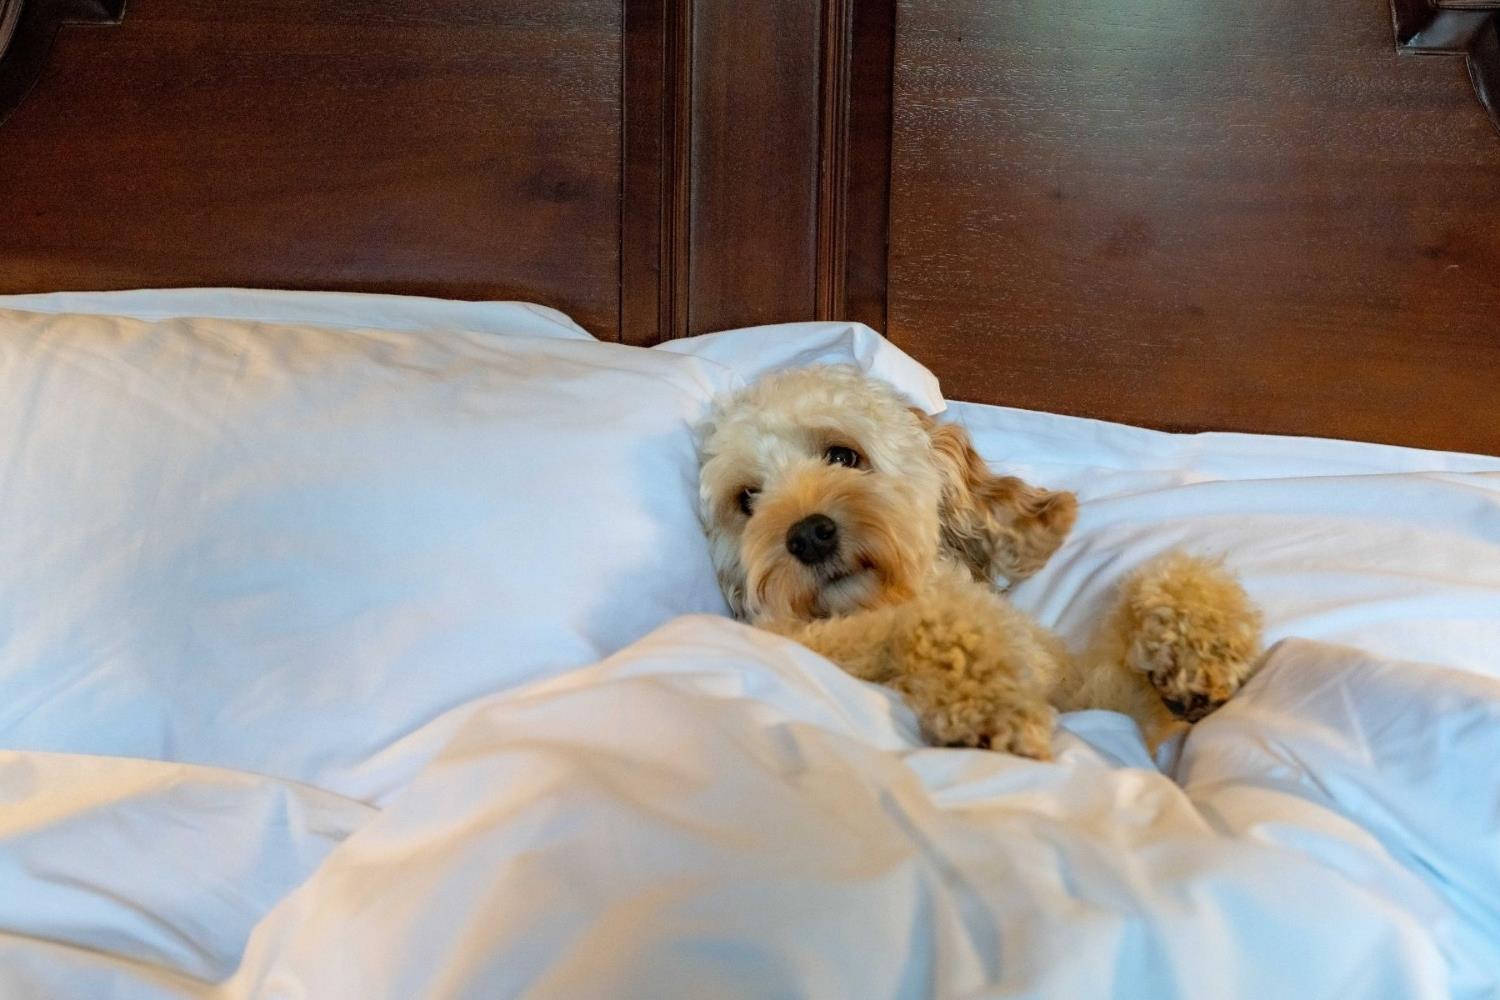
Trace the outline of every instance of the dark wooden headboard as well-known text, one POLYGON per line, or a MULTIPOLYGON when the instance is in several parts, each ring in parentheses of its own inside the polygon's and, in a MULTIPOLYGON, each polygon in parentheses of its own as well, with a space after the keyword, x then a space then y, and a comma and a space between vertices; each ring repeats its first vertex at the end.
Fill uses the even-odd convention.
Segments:
POLYGON ((359 290, 543 301, 568 311, 597 335, 636 344, 732 326, 821 317, 868 321, 938 372, 949 395, 1179 429, 1219 428, 1339 436, 1500 453, 1500 0, 521 0, 477 4, 463 0, 0 0, 0 291, 211 285, 359 290))

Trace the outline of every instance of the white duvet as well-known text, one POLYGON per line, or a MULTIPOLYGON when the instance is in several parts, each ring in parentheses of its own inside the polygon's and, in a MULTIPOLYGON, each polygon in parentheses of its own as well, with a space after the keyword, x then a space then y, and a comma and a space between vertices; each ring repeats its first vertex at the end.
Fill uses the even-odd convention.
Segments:
MULTIPOLYGON (((1120 576, 1170 544, 1223 554, 1264 609, 1274 649, 1259 676, 1157 765, 1126 718, 1099 712, 1065 716, 1050 764, 986 752, 926 749, 900 700, 791 643, 707 614, 679 617, 599 662, 517 687, 505 657, 451 665, 486 693, 460 703, 380 753, 395 790, 299 785, 313 770, 214 767, 79 753, 0 750, 0 999, 63 998, 776 997, 1483 998, 1500 992, 1500 460, 1337 442, 1227 435, 1175 436, 1018 410, 952 405, 991 464, 1083 497, 1076 535, 1013 599, 1077 643, 1120 576)), ((831 335, 827 327, 780 331, 774 364, 830 359, 843 349, 923 402, 936 391, 928 376, 866 335, 831 335)), ((760 335, 673 347, 709 363, 752 373, 760 335)), ((361 727, 360 703, 351 701, 321 736, 361 727)), ((414 611, 388 593, 381 614, 414 611)))
POLYGON ((481 703, 402 796, 379 814, 343 799, 233 773, 14 754, 2 767, 35 775, 21 801, 33 827, 4 830, 0 995, 325 998, 1110 996, 1117 997, 1488 997, 1500 982, 1499 682, 1438 668, 1396 663, 1320 643, 1286 641, 1244 693, 1193 732, 1173 779, 1154 770, 1131 724, 1105 712, 1068 716, 1053 763, 919 746, 912 717, 885 690, 857 682, 803 648, 715 617, 681 618, 600 665, 481 703), (103 845, 132 852, 128 867, 99 857, 103 845))

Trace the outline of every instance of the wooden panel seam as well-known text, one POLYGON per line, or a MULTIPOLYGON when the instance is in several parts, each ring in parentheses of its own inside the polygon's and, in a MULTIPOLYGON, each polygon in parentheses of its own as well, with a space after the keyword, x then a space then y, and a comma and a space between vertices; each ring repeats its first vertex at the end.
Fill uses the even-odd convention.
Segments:
POLYGON ((688 290, 692 185, 691 180, 693 34, 692 12, 693 0, 666 0, 666 87, 667 113, 664 117, 662 199, 660 339, 679 339, 688 334, 688 290))
MULTIPOLYGON (((813 130, 812 189, 809 193, 810 282, 808 304, 819 319, 855 318, 884 327, 889 221, 891 96, 894 50, 894 0, 823 0, 818 9, 814 89, 790 117, 777 120, 776 127, 813 130)), ((626 0, 623 169, 622 178, 621 340, 635 345, 688 336, 695 308, 692 273, 695 218, 715 192, 697 189, 694 128, 696 71, 694 0, 626 0)), ((736 249, 715 246, 699 248, 714 257, 736 249)), ((742 88, 755 82, 742 80, 724 84, 742 88)))
POLYGON ((837 318, 862 322, 882 332, 888 327, 888 283, 890 259, 893 105, 897 12, 897 0, 852 0, 846 99, 847 119, 843 137, 846 146, 843 182, 845 186, 842 225, 842 308, 837 318))
POLYGON ((817 269, 815 279, 815 317, 821 320, 841 319, 846 315, 846 283, 848 256, 847 227, 847 202, 849 191, 849 126, 853 13, 853 0, 825 0, 824 7, 821 77, 819 176, 817 192, 817 269))

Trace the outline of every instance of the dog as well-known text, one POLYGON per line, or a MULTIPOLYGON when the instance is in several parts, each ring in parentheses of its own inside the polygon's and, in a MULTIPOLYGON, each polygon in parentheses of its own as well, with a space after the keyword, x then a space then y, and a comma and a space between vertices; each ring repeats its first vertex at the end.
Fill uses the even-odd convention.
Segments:
POLYGON ((926 739, 938 745, 989 748, 1041 760, 1049 759, 1056 712, 1088 708, 1115 710, 1133 717, 1152 748, 1225 702, 1251 675, 1261 652, 1261 616, 1233 574, 1216 562, 1173 551, 1131 574, 1083 655, 1073 655, 1061 639, 1012 605, 1003 591, 1039 570, 1062 544, 1078 515, 1077 497, 992 473, 961 426, 938 422, 908 405, 893 388, 851 367, 827 366, 780 371, 720 400, 701 430, 700 510, 721 587, 736 618, 801 642, 858 678, 895 688, 914 710, 926 739))

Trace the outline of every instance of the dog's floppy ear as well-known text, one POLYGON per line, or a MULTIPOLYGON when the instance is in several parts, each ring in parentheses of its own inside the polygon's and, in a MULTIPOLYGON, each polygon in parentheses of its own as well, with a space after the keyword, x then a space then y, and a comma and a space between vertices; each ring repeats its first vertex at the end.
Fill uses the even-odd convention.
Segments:
POLYGON ((995 476, 975 450, 966 429, 956 424, 939 424, 921 412, 917 412, 928 433, 936 463, 944 479, 940 513, 943 546, 970 567, 977 579, 992 581, 1001 576, 1012 584, 1038 571, 1062 544, 1077 519, 1077 501, 1074 494, 1035 488, 1015 477, 995 476))

